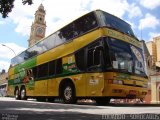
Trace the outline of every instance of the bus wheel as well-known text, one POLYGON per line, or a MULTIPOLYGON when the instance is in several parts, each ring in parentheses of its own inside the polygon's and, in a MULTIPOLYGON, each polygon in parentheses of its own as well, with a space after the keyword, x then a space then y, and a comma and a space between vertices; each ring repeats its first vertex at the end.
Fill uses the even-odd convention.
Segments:
POLYGON ((15 90, 15 98, 16 100, 20 100, 19 89, 17 87, 15 90))
POLYGON ((110 98, 97 98, 95 99, 97 104, 98 105, 106 105, 110 103, 110 98))
POLYGON ((20 92, 20 96, 21 100, 27 100, 26 94, 26 90, 25 87, 22 87, 20 92))
POLYGON ((65 85, 64 84, 62 91, 62 98, 64 103, 68 104, 72 104, 76 103, 77 100, 76 99, 75 92, 73 84, 69 83, 65 85))

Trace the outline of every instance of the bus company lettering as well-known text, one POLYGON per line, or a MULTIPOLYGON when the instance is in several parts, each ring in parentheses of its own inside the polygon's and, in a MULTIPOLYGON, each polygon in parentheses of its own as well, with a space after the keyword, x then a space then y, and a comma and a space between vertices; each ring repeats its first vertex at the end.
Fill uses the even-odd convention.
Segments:
POLYGON ((141 44, 139 42, 132 38, 127 36, 124 36, 123 34, 116 32, 112 30, 107 29, 107 32, 108 36, 116 38, 130 43, 138 47, 141 47, 141 44))
POLYGON ((107 28, 107 32, 109 36, 123 40, 125 39, 123 35, 121 34, 108 29, 107 28))

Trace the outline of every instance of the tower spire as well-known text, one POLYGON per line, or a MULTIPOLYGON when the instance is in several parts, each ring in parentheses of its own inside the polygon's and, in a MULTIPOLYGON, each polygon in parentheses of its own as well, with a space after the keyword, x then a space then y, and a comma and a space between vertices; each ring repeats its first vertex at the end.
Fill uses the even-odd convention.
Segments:
POLYGON ((46 23, 45 18, 46 12, 42 3, 41 3, 38 8, 36 12, 35 11, 35 16, 34 21, 31 26, 31 28, 30 37, 28 41, 28 45, 29 47, 33 45, 43 38, 45 37, 46 27, 46 23))

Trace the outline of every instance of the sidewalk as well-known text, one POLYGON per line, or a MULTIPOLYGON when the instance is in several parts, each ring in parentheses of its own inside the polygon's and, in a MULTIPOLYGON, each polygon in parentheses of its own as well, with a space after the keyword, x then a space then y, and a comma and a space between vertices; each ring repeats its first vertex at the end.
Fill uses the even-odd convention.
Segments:
POLYGON ((135 104, 131 103, 111 103, 107 106, 112 106, 117 107, 115 106, 120 107, 120 106, 123 107, 142 107, 140 106, 145 107, 160 107, 160 104, 152 104, 138 103, 133 103, 135 104))

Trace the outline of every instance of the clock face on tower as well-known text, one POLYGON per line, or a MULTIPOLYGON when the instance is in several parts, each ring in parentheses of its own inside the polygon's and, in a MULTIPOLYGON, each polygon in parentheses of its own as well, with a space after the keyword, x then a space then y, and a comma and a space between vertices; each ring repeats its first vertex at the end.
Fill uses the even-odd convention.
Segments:
POLYGON ((36 32, 36 34, 42 36, 44 33, 44 29, 41 27, 37 27, 36 32))

